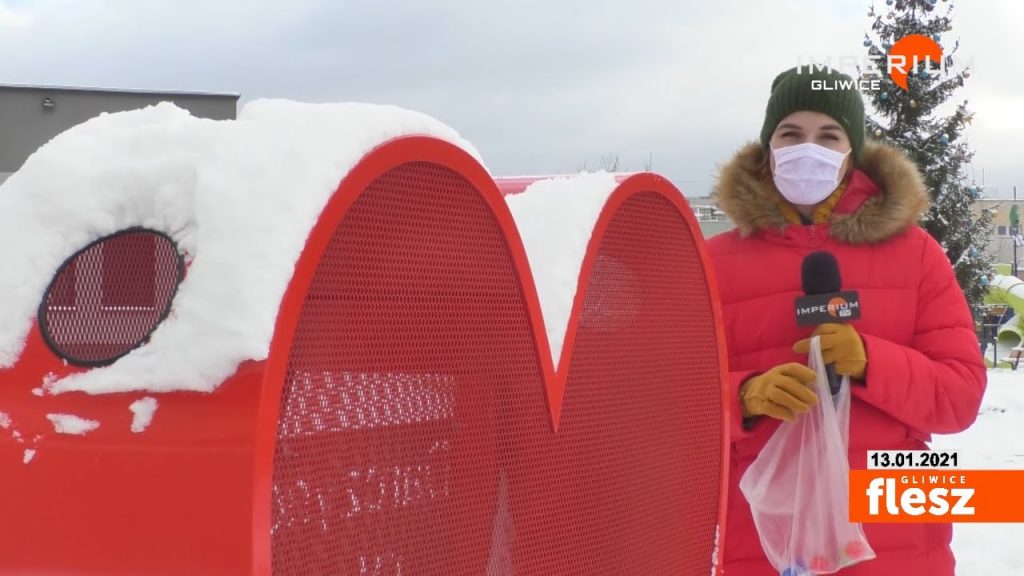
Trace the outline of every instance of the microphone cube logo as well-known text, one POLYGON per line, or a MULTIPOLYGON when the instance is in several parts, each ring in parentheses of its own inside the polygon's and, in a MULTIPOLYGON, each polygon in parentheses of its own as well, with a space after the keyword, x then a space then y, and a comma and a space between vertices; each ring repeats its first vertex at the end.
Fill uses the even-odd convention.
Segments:
POLYGON ((846 322, 860 319, 860 302, 858 293, 854 291, 840 292, 800 296, 795 299, 796 318, 798 326, 814 326, 826 323, 840 321, 846 322))
POLYGON ((850 319, 853 314, 853 307, 859 307, 859 303, 855 302, 851 305, 846 299, 840 296, 838 296, 831 299, 827 305, 827 313, 834 318, 843 319, 850 319))

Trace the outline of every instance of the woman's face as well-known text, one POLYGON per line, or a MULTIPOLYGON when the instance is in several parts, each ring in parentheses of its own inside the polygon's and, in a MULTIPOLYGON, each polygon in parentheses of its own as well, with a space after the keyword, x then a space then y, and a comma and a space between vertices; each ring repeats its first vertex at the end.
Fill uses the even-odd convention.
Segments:
MULTIPOLYGON (((844 154, 850 151, 852 147, 847 135, 840 125, 828 115, 822 113, 809 111, 798 111, 782 119, 774 131, 770 140, 770 148, 780 148, 810 142, 844 154)), ((847 156, 841 169, 841 174, 845 175, 851 166, 851 156, 847 156)), ((775 159, 772 153, 770 163, 773 176, 775 169, 775 159)))

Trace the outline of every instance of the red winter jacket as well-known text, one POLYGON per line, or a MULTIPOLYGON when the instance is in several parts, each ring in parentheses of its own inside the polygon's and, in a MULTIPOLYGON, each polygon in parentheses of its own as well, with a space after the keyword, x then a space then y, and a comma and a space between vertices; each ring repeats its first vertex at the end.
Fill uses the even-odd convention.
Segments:
MULTIPOLYGON (((954 433, 965 429, 975 420, 986 384, 986 372, 967 305, 943 249, 916 222, 927 206, 927 194, 916 167, 895 149, 869 142, 827 224, 804 225, 788 224, 771 178, 762 176, 763 149, 756 143, 743 148, 723 167, 714 193, 721 208, 733 219, 738 229, 709 239, 708 246, 720 287, 733 395, 746 378, 782 363, 807 360, 792 352, 792 345, 813 330, 796 326, 794 300, 801 293, 801 262, 809 252, 830 250, 838 259, 843 289, 859 291, 863 316, 852 324, 863 337, 868 361, 863 385, 854 385, 851 413, 849 459, 852 468, 866 468, 866 449, 925 449, 931 433, 954 433)), ((868 524, 863 528, 878 558, 840 572, 844 576, 868 575, 945 576, 954 574, 954 560, 949 546, 952 532, 949 524, 868 524)), ((764 556, 747 503, 737 483, 779 424, 769 417, 760 418, 749 431, 743 428, 737 407, 732 428, 729 505, 724 560, 726 576, 777 576, 764 556)))

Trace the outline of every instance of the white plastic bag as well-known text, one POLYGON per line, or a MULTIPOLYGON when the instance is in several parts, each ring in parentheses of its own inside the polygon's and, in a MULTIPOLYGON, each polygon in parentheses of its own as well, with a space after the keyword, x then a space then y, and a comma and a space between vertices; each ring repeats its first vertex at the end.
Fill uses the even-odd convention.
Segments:
POLYGON ((815 388, 820 402, 795 422, 783 422, 742 477, 739 486, 749 503, 762 546, 769 561, 784 576, 798 576, 814 574, 832 574, 843 568, 875 557, 859 523, 849 523, 848 470, 847 450, 850 402, 849 378, 845 376, 835 399, 830 393, 818 337, 813 337, 810 346, 809 367, 817 373, 815 388))

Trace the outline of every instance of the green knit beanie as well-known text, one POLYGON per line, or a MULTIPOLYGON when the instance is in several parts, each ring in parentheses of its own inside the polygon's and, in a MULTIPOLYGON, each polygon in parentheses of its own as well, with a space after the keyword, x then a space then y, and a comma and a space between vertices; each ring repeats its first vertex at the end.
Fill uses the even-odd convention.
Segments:
POLYGON ((865 136, 864 104, 850 76, 830 69, 813 66, 803 66, 787 70, 778 75, 773 82, 760 137, 761 143, 767 148, 777 126, 786 116, 799 111, 811 111, 823 113, 834 119, 845 131, 851 143, 854 160, 859 158, 865 136), (818 89, 814 89, 814 81, 822 81, 818 89))

